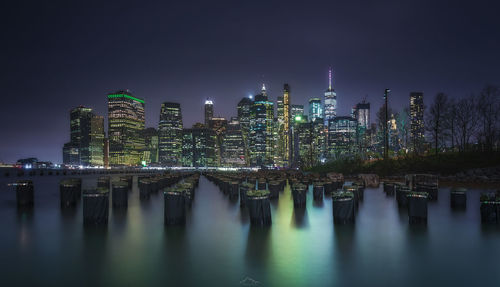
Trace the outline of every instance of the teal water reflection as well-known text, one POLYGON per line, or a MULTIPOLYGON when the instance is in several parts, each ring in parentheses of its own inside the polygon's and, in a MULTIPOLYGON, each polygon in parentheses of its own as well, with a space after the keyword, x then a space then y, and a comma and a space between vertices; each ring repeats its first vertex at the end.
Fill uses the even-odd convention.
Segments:
MULTIPOLYGON (((155 194, 148 200, 140 200, 136 185, 130 195, 128 209, 124 211, 110 209, 109 226, 104 229, 83 229, 81 203, 75 210, 60 210, 59 203, 58 177, 39 177, 35 179, 35 209, 30 211, 17 211, 14 194, 6 185, 8 179, 1 179, 0 206, 0 245, 2 280, 5 286, 166 286, 241 286, 240 281, 247 277, 260 282, 262 286, 384 286, 499 285, 498 258, 500 251, 500 231, 498 227, 481 225, 479 211, 479 190, 469 190, 466 211, 454 212, 449 208, 449 189, 440 190, 439 201, 430 203, 427 227, 409 227, 406 210, 399 210, 393 197, 388 197, 379 189, 368 189, 356 215, 355 226, 333 226, 331 198, 326 197, 320 202, 313 202, 312 192, 308 192, 306 209, 294 210, 289 188, 280 194, 280 198, 271 202, 272 226, 268 228, 251 228, 246 210, 240 209, 238 200, 229 200, 212 183, 202 177, 192 206, 189 210, 185 227, 163 227, 163 198, 161 193, 155 194)), ((84 178, 84 185, 91 185, 95 178, 84 178)))

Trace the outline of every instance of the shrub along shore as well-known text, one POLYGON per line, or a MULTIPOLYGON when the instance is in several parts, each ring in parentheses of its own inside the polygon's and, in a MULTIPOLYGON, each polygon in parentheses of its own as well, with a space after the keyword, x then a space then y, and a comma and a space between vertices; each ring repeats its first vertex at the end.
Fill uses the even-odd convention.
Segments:
POLYGON ((471 186, 500 188, 500 152, 469 152, 465 153, 453 152, 435 155, 421 156, 408 156, 384 160, 364 161, 360 159, 348 159, 338 160, 314 167, 308 170, 311 172, 336 172, 344 174, 346 178, 355 177, 359 174, 366 173, 371 173, 376 174, 383 179, 394 180, 398 180, 407 174, 418 173, 426 173, 439 175, 440 185, 462 186, 464 185, 471 186))

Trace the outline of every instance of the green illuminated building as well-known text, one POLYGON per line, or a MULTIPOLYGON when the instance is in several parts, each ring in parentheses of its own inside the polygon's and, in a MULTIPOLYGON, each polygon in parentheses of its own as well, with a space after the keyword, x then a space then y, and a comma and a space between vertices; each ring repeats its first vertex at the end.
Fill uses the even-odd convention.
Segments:
POLYGON ((144 140, 140 133, 145 128, 145 104, 144 100, 135 97, 128 91, 116 91, 118 92, 108 94, 108 126, 109 148, 109 165, 114 166, 126 165, 129 166, 137 166, 141 164, 143 153, 145 146, 144 140))

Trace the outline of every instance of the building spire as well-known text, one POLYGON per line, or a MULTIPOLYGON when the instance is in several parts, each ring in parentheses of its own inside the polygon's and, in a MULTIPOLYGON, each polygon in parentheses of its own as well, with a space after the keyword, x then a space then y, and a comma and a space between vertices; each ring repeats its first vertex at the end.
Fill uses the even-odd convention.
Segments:
POLYGON ((265 84, 263 82, 262 87, 262 92, 265 92, 266 90, 265 84))
POLYGON ((333 90, 332 89, 332 70, 330 66, 329 68, 329 91, 333 90))

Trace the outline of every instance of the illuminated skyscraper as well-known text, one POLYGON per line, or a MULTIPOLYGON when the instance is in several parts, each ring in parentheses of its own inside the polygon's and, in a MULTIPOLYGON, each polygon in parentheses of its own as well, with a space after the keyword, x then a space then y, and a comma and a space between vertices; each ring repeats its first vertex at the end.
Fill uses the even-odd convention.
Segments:
POLYGON ((166 166, 176 166, 181 164, 182 148, 182 134, 183 126, 181 108, 179 103, 164 102, 161 106, 159 126, 158 130, 159 138, 159 163, 166 166))
POLYGON ((104 129, 104 117, 100 116, 94 115, 91 120, 90 140, 89 149, 89 166, 104 166, 104 140, 105 136, 104 129))
POLYGON ((239 121, 244 143, 245 149, 245 154, 246 164, 248 165, 250 164, 249 143, 249 132, 250 128, 251 112, 253 104, 253 100, 249 97, 245 97, 238 103, 237 108, 238 121, 239 121))
MULTIPOLYGON (((70 142, 65 144, 63 148, 63 163, 70 165, 77 165, 90 166, 91 164, 92 138, 92 130, 93 118, 96 117, 92 112, 91 108, 81 106, 75 108, 70 111, 70 142)), ((95 125, 94 126, 94 132, 97 132, 95 125)), ((103 130, 101 130, 102 134, 103 130)))
POLYGON ((217 165, 216 158, 216 136, 215 131, 201 124, 195 124, 191 129, 183 129, 182 134, 182 156, 181 165, 187 167, 213 167, 217 165))
POLYGON ((356 153, 357 149, 356 145, 357 135, 357 120, 351 117, 341 116, 333 118, 333 120, 329 120, 328 131, 328 156, 333 159, 343 158, 351 156, 356 153))
POLYGON ((283 95, 283 132, 282 130, 283 136, 283 165, 286 167, 290 166, 292 159, 292 144, 291 140, 292 136, 291 121, 291 110, 290 88, 288 84, 284 84, 283 95))
POLYGON ((71 145, 77 149, 78 153, 78 161, 74 164, 86 166, 90 166, 90 161, 91 121, 94 115, 91 108, 81 106, 71 110, 70 115, 70 141, 71 145))
POLYGON ((205 125, 208 126, 209 124, 210 119, 212 118, 214 114, 214 110, 213 101, 208 99, 205 102, 204 108, 205 116, 205 125))
POLYGON ((364 99, 362 102, 357 104, 354 109, 353 112, 353 116, 358 122, 358 127, 362 128, 367 129, 370 127, 370 103, 367 103, 364 99))
POLYGON ((144 139, 140 136, 140 132, 145 128, 145 114, 144 112, 145 104, 144 100, 135 97, 128 91, 119 91, 117 92, 108 94, 108 126, 109 148, 109 165, 129 165, 133 166, 140 165, 144 148, 144 139))
POLYGON ((330 67, 329 72, 329 86, 327 90, 324 95, 324 115, 325 125, 327 125, 327 122, 335 118, 337 114, 336 112, 337 106, 337 98, 336 93, 332 86, 332 71, 330 67))
POLYGON ((249 138, 250 160, 252 166, 259 166, 272 164, 273 158, 273 138, 272 134, 273 129, 274 111, 273 103, 268 101, 268 98, 266 93, 265 86, 263 86, 262 93, 256 96, 252 107, 251 114, 249 138))
POLYGON ((265 105, 266 109, 266 161, 266 165, 273 165, 274 161, 274 156, 275 138, 273 133, 274 129, 274 103, 269 101, 267 101, 265 105))
POLYGON ((240 101, 237 106, 237 110, 238 120, 240 123, 240 125, 244 138, 247 138, 250 125, 251 110, 253 105, 253 100, 247 97, 243 97, 240 101))
POLYGON ((372 146, 370 137, 371 137, 370 111, 370 104, 363 100, 362 102, 357 104, 353 109, 353 118, 357 119, 358 127, 358 144, 359 152, 360 156, 364 156, 367 151, 368 151, 370 146, 372 146))
POLYGON ((277 119, 282 122, 284 121, 284 96, 278 96, 277 99, 276 103, 277 109, 277 119))
POLYGON ((221 165, 222 155, 222 146, 224 137, 226 133, 227 125, 227 120, 223 117, 212 117, 209 121, 209 125, 208 127, 214 131, 216 135, 216 159, 217 165, 221 165))
POLYGON ((423 148, 424 138, 424 110, 423 93, 419 92, 411 92, 410 95, 410 138, 412 150, 417 153, 421 153, 423 148))
POLYGON ((312 150, 311 165, 314 166, 319 164, 326 159, 326 133, 323 118, 317 118, 316 120, 311 122, 311 146, 312 150))
POLYGON ((314 121, 319 118, 323 118, 323 112, 321 100, 320 98, 312 98, 310 99, 309 100, 309 115, 308 117, 310 121, 314 121))
POLYGON ((227 129, 223 140, 222 149, 222 155, 223 166, 243 166, 246 164, 244 147, 243 138, 241 131, 239 122, 235 119, 232 119, 227 125, 227 129))

